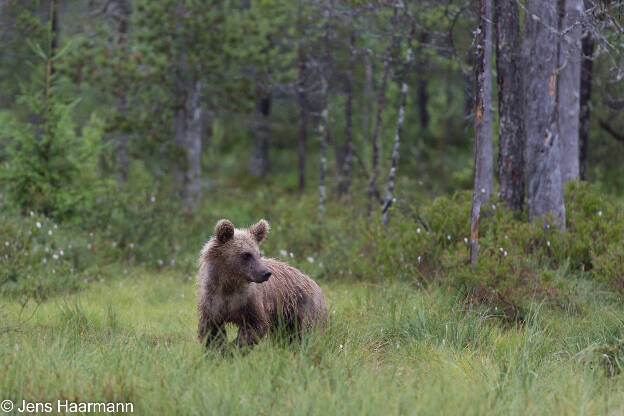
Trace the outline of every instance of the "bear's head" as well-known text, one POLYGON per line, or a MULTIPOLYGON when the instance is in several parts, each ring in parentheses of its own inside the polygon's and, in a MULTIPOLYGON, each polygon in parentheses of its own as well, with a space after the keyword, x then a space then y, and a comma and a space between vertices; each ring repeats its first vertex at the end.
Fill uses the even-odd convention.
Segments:
POLYGON ((271 272, 262 261, 258 245, 265 239, 269 231, 269 223, 263 219, 246 229, 235 229, 231 221, 222 218, 215 226, 214 234, 201 256, 228 279, 234 279, 241 283, 247 282, 262 283, 269 279, 271 272))

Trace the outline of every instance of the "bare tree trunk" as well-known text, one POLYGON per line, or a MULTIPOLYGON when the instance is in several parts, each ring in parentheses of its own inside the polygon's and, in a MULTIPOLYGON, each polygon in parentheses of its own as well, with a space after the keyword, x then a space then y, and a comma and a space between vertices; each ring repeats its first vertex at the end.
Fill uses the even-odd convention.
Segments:
MULTIPOLYGON (((580 94, 579 135, 580 146, 579 155, 580 180, 587 180, 587 162, 588 144, 590 125, 590 105, 592 84, 593 72, 593 62, 594 40, 591 31, 587 30, 582 38, 582 52, 581 71, 580 94)), ((586 9, 589 7, 586 4, 586 9)))
POLYGON ((525 119, 528 195, 529 219, 542 219, 547 215, 552 214, 557 225, 565 229, 565 211, 560 164, 560 149, 556 118, 557 52, 557 38, 556 34, 557 22, 556 4, 546 0, 527 0, 526 4, 527 14, 525 34, 525 72, 524 86, 525 92, 525 119))
POLYGON ((329 29, 330 9, 331 5, 329 2, 325 5, 324 16, 324 58, 323 67, 321 73, 321 87, 322 107, 320 125, 321 142, 320 151, 319 189, 319 204, 318 209, 321 216, 324 215, 326 198, 326 185, 325 180, 327 165, 326 155, 329 138, 328 119, 328 105, 329 63, 329 29))
POLYGON ((126 182, 128 175, 128 153, 127 149, 128 143, 128 134, 126 130, 126 115, 127 109, 125 91, 120 91, 117 95, 117 111, 119 116, 124 122, 119 133, 117 140, 116 152, 115 157, 117 170, 116 175, 118 182, 126 182))
POLYGON ((371 173, 369 181, 369 189, 368 216, 370 216, 376 195, 378 195, 377 187, 376 183, 377 179, 379 152, 379 132, 382 119, 383 107, 385 103, 385 95, 391 59, 391 53, 394 47, 396 40, 396 31, 398 23, 398 8, 395 6, 392 21, 391 37, 384 58, 384 68, 380 87, 378 92, 377 109, 374 132, 371 140, 373 152, 372 157, 371 173))
MULTIPOLYGON (((475 93, 474 71, 469 69, 467 70, 462 70, 464 89, 464 95, 463 116, 466 126, 472 126, 474 122, 474 113, 475 93)), ((468 68, 474 68, 474 55, 472 51, 469 51, 466 60, 466 64, 468 68)))
POLYGON ((353 154, 352 149, 352 118, 353 96, 353 86, 355 63, 355 33, 352 28, 350 32, 349 41, 349 63, 347 75, 346 92, 345 119, 345 151, 344 162, 341 171, 341 176, 342 176, 339 188, 339 194, 348 194, 351 182, 351 175, 353 154))
POLYGON ((400 154, 400 140, 403 128, 408 89, 408 83, 412 60, 412 44, 415 31, 415 27, 413 23, 407 42, 407 53, 403 67, 403 75, 401 89, 401 100, 399 110, 393 148, 391 159, 391 168, 389 174, 386 190, 386 194, 384 203, 382 207, 382 221, 384 225, 388 225, 389 213, 389 209, 395 200, 393 194, 395 183, 396 173, 398 169, 398 165, 400 154))
POLYGON ((478 13, 479 17, 479 26, 477 36, 477 49, 475 65, 476 85, 475 115, 474 170, 474 185, 471 216, 471 224, 470 235, 471 239, 470 252, 471 263, 475 264, 478 257, 478 231, 482 205, 486 204, 493 190, 493 161, 492 138, 492 77, 491 73, 492 51, 492 0, 480 0, 478 13))
POLYGON ((427 90, 427 82, 425 74, 426 67, 429 65, 424 51, 425 47, 424 46, 429 40, 429 34, 424 30, 419 33, 419 43, 417 55, 418 55, 418 66, 417 70, 418 74, 417 93, 418 100, 419 118, 421 126, 424 132, 428 127, 430 118, 427 107, 429 98, 427 90))
POLYGON ((307 133, 307 100, 305 76, 306 72, 306 60, 302 46, 299 47, 298 68, 298 74, 297 95, 299 107, 299 129, 298 152, 298 186, 300 191, 304 190, 305 186, 306 149, 307 133))
POLYGON ((366 50, 363 54, 364 66, 364 72, 365 78, 363 104, 362 131, 367 133, 370 131, 371 125, 372 104, 374 97, 374 90, 373 69, 371 60, 368 52, 366 50))
POLYGON ((298 60, 297 64, 298 68, 297 92, 297 99, 299 107, 299 128, 298 151, 298 187, 299 191, 305 190, 306 180, 305 176, 306 170, 306 153, 307 131, 308 108, 307 89, 306 77, 307 73, 306 62, 307 58, 303 44, 305 37, 304 23, 302 14, 303 12, 303 0, 298 0, 297 17, 297 27, 299 39, 298 50, 298 60))
MULTIPOLYGON (((50 50, 50 58, 55 56, 58 45, 59 30, 58 23, 58 6, 56 0, 49 0, 49 8, 51 29, 50 50)), ((50 61, 50 76, 54 75, 55 69, 53 61, 50 61)))
POLYGON ((175 142, 182 154, 175 162, 174 169, 176 182, 180 188, 183 206, 186 211, 191 211, 197 207, 201 198, 201 146, 202 112, 200 103, 201 85, 199 81, 188 83, 188 87, 183 105, 178 109, 176 117, 175 142))
POLYGON ((249 164, 249 169, 252 174, 257 177, 263 177, 269 172, 269 131, 268 118, 270 114, 271 104, 271 95, 267 94, 259 99, 254 110, 252 134, 252 151, 249 164))
MULTIPOLYGON (((116 74, 117 86, 115 90, 117 113, 121 125, 118 133, 115 158, 116 160, 116 174, 118 182, 126 182, 128 173, 128 155, 127 108, 126 89, 123 83, 124 77, 121 66, 121 59, 116 68, 116 74)), ((113 1, 109 3, 106 12, 114 19, 117 24, 117 46, 122 52, 124 58, 126 54, 126 43, 129 24, 130 6, 127 0, 113 1)))
POLYGON ((510 210, 521 211, 524 201, 524 141, 525 137, 524 126, 524 106, 521 68, 522 58, 518 8, 516 0, 494 0, 496 32, 496 55, 499 110, 499 150, 497 167, 499 182, 499 194, 501 199, 510 210))
POLYGON ((558 64, 559 73, 557 89, 557 120, 560 139, 561 157, 561 168, 562 184, 565 185, 569 180, 578 179, 580 174, 579 165, 579 123, 580 101, 581 53, 581 26, 580 22, 583 12, 582 0, 560 0, 562 6, 560 24, 561 28, 560 32, 558 64))

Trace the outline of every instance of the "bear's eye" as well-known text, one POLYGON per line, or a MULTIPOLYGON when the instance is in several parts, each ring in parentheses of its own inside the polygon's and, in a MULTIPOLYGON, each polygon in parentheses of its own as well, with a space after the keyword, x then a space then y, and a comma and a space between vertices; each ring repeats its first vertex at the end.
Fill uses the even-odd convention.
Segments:
POLYGON ((246 261, 250 260, 252 258, 252 254, 250 252, 246 252, 242 254, 242 259, 246 261))

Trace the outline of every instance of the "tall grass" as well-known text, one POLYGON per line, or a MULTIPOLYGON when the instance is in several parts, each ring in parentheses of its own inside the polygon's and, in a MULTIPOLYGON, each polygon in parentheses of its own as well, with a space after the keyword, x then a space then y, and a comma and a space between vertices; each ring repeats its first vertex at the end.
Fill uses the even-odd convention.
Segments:
MULTIPOLYGON (((320 281, 328 301, 331 322, 325 333, 313 333, 292 344, 270 336, 250 351, 203 349, 195 339, 195 285, 175 273, 156 273, 133 267, 125 277, 89 284, 85 290, 44 302, 30 320, 0 337, 1 399, 40 401, 54 401, 60 398, 78 401, 132 401, 138 414, 513 414, 621 414, 624 410, 624 385, 619 374, 606 372, 598 347, 612 345, 622 336, 624 308, 615 301, 585 299, 584 310, 552 310, 535 304, 523 325, 510 323, 480 307, 471 306, 454 289, 435 287, 416 290, 409 283, 369 284, 353 281, 320 281)), ((20 305, 4 297, 9 320, 20 312, 20 305)))

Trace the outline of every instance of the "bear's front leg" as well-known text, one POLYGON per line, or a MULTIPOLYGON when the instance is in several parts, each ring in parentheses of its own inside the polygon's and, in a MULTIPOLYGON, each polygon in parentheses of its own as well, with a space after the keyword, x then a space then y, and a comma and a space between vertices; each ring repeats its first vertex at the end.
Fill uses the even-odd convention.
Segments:
POLYGON ((261 337, 267 334, 267 326, 262 324, 256 323, 255 324, 249 323, 245 323, 239 327, 237 337, 234 341, 235 345, 239 347, 252 346, 258 343, 261 337))
POLYGON ((208 315, 202 312, 200 313, 200 317, 198 325, 198 338, 201 343, 205 343, 205 347, 208 348, 213 341, 217 340, 222 342, 225 338, 225 329, 222 325, 218 325, 210 319, 208 315))

